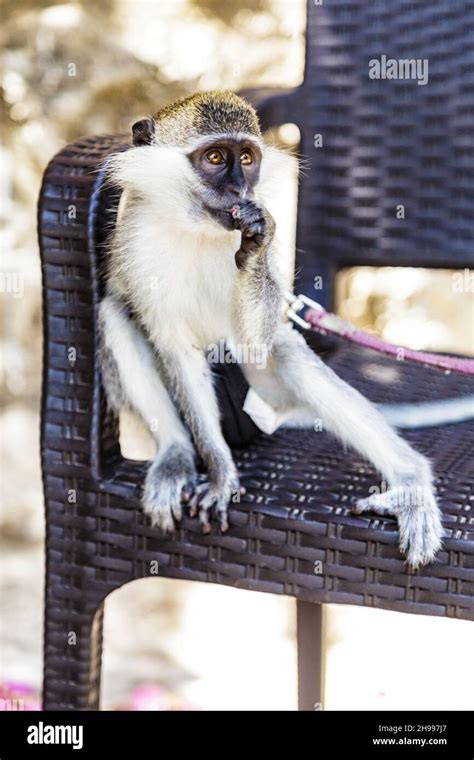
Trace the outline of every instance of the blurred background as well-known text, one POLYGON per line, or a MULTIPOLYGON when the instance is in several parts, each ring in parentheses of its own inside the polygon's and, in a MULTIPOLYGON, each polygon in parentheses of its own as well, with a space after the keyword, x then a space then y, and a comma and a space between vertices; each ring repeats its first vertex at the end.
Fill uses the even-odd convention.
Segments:
MULTIPOLYGON (((2 143, 0 150, 1 315, 0 562, 0 690, 23 689, 33 704, 41 681, 43 553, 43 509, 39 456, 39 415, 41 351, 40 270, 36 236, 36 201, 45 164, 65 143, 85 134, 128 131, 132 122, 180 96, 202 89, 299 84, 304 71, 305 0, 112 0, 66 3, 37 0, 2 0, 1 7, 0 99, 2 143)), ((295 604, 291 599, 179 581, 147 579, 128 585, 109 597, 106 610, 103 682, 103 707, 226 709, 296 709, 295 604)), ((474 660, 450 671, 443 656, 448 646, 469 651, 473 625, 465 622, 332 605, 327 608, 326 709, 473 709, 474 660)), ((338 284, 338 310, 344 317, 390 341, 417 348, 473 354, 473 283, 458 287, 451 271, 379 269, 359 268, 341 273, 338 284)), ((124 422, 124 445, 128 452, 146 452, 146 443, 132 425, 124 422)), ((292 244, 297 181, 289 183, 286 220, 288 246, 292 244)), ((270 136, 270 140, 292 146, 297 142, 297 129, 289 124, 270 136)))

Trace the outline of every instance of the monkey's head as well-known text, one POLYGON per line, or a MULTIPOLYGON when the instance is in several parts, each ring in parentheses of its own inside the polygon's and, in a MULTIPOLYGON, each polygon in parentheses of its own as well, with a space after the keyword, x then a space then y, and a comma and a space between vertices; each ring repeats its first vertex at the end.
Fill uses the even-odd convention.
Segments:
POLYGON ((233 226, 230 210, 235 204, 252 197, 254 189, 259 179, 262 156, 262 140, 257 114, 248 102, 230 91, 208 91, 181 99, 165 107, 153 118, 143 119, 132 126, 134 146, 155 145, 175 148, 187 157, 196 176, 195 191, 203 208, 221 224, 229 229, 233 226))

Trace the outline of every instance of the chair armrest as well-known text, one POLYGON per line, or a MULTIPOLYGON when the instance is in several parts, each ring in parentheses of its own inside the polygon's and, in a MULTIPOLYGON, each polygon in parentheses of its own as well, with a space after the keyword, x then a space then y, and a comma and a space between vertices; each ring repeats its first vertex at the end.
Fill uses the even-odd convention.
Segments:
POLYGON ((106 410, 100 387, 98 356, 97 312, 101 293, 100 268, 106 239, 113 223, 118 200, 111 198, 113 191, 104 187, 105 161, 110 154, 129 148, 128 136, 116 135, 81 139, 65 147, 51 160, 44 174, 38 205, 38 230, 43 282, 43 317, 44 343, 41 436, 42 467, 45 486, 54 489, 58 475, 75 479, 91 475, 99 480, 102 465, 119 453, 117 422, 106 410))

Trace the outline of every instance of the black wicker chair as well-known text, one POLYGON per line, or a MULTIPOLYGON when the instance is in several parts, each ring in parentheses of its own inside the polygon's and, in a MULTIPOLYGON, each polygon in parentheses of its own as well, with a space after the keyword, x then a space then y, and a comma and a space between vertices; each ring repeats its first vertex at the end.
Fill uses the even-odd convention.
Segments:
MULTIPOLYGON (((351 501, 378 480, 376 474, 354 454, 347 453, 321 433, 287 432, 261 436, 234 452, 248 494, 230 512, 231 531, 202 536, 197 521, 186 517, 172 538, 164 538, 141 513, 138 499, 146 465, 121 458, 116 420, 106 413, 97 361, 97 308, 102 291, 98 271, 102 246, 113 222, 114 199, 101 188, 100 162, 110 153, 127 148, 127 137, 107 136, 79 140, 58 153, 46 169, 39 205, 39 231, 44 287, 44 371, 41 450, 47 518, 44 695, 45 709, 97 709, 99 697, 103 603, 109 593, 129 581, 149 575, 150 560, 158 560, 160 577, 203 581, 293 596, 298 600, 300 708, 313 708, 320 700, 321 604, 341 603, 474 620, 473 425, 468 423, 408 432, 406 437, 433 460, 447 537, 435 564, 411 573, 399 554, 395 520, 350 513, 351 501), (69 645, 68 633, 76 632, 75 646, 69 645)), ((301 150, 311 165, 300 182, 297 248, 298 290, 314 296, 313 277, 323 275, 324 288, 316 297, 331 307, 335 272, 348 264, 399 265, 463 268, 473 265, 474 224, 468 204, 473 180, 472 116, 474 108, 472 53, 469 29, 474 13, 471 3, 453 0, 431 3, 403 0, 337 0, 320 5, 309 0, 305 83, 290 92, 248 92, 258 107, 264 127, 292 121, 301 129, 301 150), (429 58, 429 83, 370 80, 367 62, 384 54, 397 58, 429 58), (406 220, 396 220, 395 205, 406 205, 406 220), (323 149, 312 148, 315 132, 323 135, 323 149)), ((471 379, 391 361, 376 354, 340 345, 327 358, 339 373, 375 401, 427 400, 474 392, 471 379)))

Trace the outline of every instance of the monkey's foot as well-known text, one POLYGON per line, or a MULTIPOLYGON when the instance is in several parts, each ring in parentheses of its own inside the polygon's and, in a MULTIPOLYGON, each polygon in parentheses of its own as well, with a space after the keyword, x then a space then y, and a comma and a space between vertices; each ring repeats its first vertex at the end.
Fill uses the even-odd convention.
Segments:
POLYGON ((195 488, 191 501, 191 516, 193 517, 199 514, 199 518, 202 528, 202 532, 206 534, 211 532, 211 514, 214 512, 220 527, 221 532, 226 532, 229 526, 228 521, 228 506, 229 502, 240 502, 241 495, 245 494, 245 488, 241 486, 237 476, 233 476, 220 483, 203 483, 195 488))
POLYGON ((193 453, 190 448, 174 444, 158 455, 149 468, 145 481, 142 499, 142 505, 145 512, 150 516, 152 524, 159 527, 165 532, 172 532, 175 527, 175 521, 179 522, 182 517, 182 501, 189 499, 197 479, 193 453))
POLYGON ((374 494, 367 498, 359 500, 353 511, 357 514, 365 512, 374 512, 381 515, 391 514, 396 516, 399 528, 400 538, 400 551, 406 555, 407 562, 413 569, 431 562, 440 548, 442 543, 443 531, 440 512, 433 489, 431 484, 424 485, 409 483, 405 485, 395 486, 380 494, 374 494))

